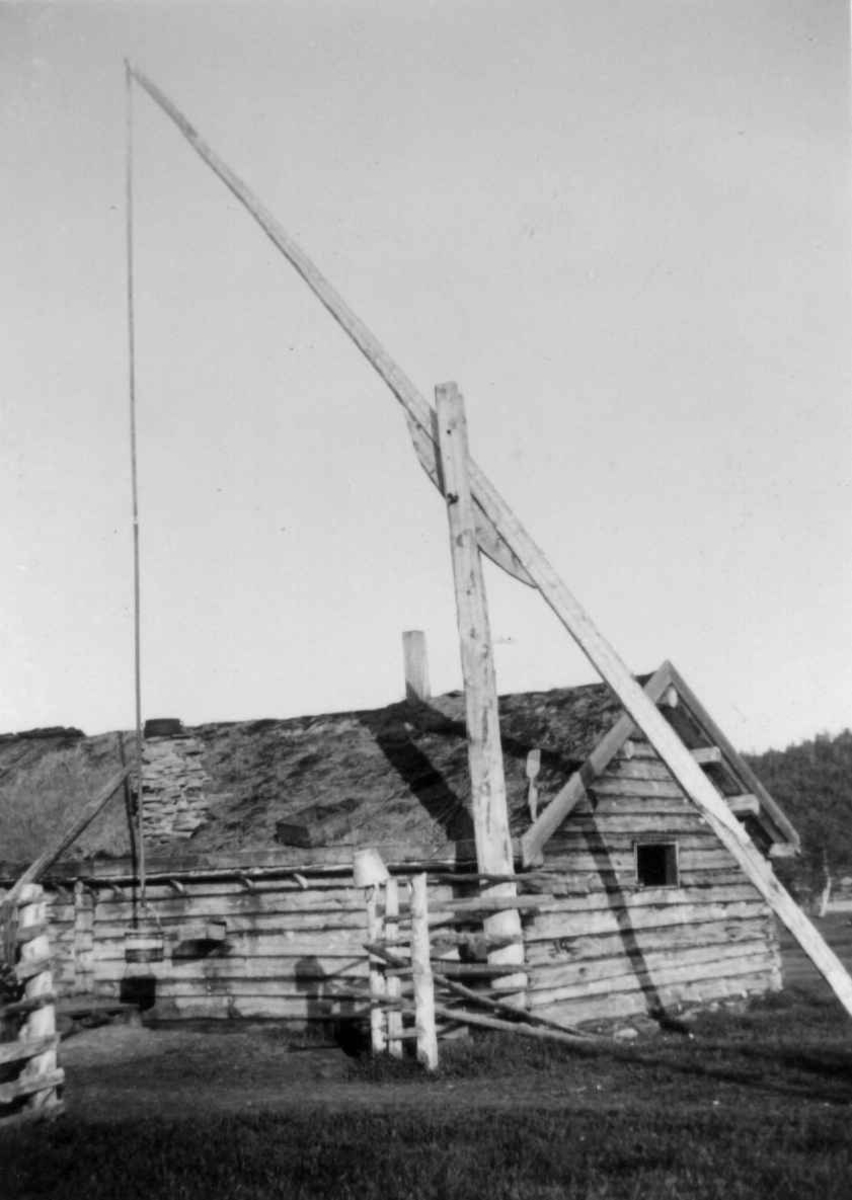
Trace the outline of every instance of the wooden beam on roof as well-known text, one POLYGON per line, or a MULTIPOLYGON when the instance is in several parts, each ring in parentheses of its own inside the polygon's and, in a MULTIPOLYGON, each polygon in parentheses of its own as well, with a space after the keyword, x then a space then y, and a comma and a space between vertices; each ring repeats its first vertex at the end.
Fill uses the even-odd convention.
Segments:
POLYGON ((742 817, 750 815, 757 816, 760 812, 760 801, 756 795, 749 793, 732 796, 725 796, 725 800, 728 806, 735 816, 742 817))
MULTIPOLYGON (((595 747, 587 761, 569 779, 520 840, 524 865, 531 865, 538 861, 546 843, 569 814, 586 795, 586 789, 598 775, 602 773, 629 738, 635 727, 633 719, 626 714, 622 714, 610 730, 595 747)), ((658 701, 669 685, 671 670, 669 662, 665 662, 646 684, 645 691, 653 702, 658 701)))
MULTIPOLYGON (((722 797, 657 708, 656 703, 645 694, 613 647, 608 643, 497 490, 472 461, 467 463, 472 499, 504 561, 504 568, 536 586, 553 612, 614 693, 627 714, 648 739, 685 792, 707 820, 714 832, 828 981, 848 1013, 852 1016, 852 980, 838 959, 777 880, 722 797)), ((418 438, 434 440, 434 414, 427 402, 374 336, 241 180, 205 145, 192 125, 154 84, 134 68, 131 73, 181 130, 184 136, 257 221, 403 404, 410 427, 418 438)))
POLYGON ((690 752, 695 762, 702 766, 717 764, 723 763, 723 755, 721 749, 717 746, 703 747, 693 748, 690 752))
MULTIPOLYGON (((479 872, 513 876, 514 863, 507 804, 494 661, 487 602, 467 469, 469 457, 463 398, 453 382, 435 388, 442 473, 449 526, 464 688, 473 821, 479 872)), ((527 983, 525 974, 509 973, 508 968, 524 964, 520 919, 516 909, 509 908, 486 919, 485 933, 507 940, 507 945, 488 954, 491 965, 507 967, 508 982, 516 982, 520 993, 527 983)), ((517 895, 517 887, 510 881, 486 886, 487 895, 512 901, 517 895)))

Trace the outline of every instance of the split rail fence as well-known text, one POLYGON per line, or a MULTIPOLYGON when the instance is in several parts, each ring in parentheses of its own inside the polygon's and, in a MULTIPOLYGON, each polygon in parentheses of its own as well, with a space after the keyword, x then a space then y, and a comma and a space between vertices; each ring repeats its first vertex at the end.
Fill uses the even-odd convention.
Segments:
POLYGON ((0 965, 0 1126, 37 1118, 57 1115, 63 1109, 58 1091, 64 1080, 64 1073, 57 1065, 58 1035, 56 1029, 55 1000, 50 949, 47 933, 47 906, 42 886, 26 882, 0 913, 0 932, 2 936, 2 961, 0 965))
MULTIPOLYGON (((403 1058, 405 1041, 415 1041, 417 1058, 430 1071, 438 1066, 438 1041, 465 1035, 471 1026, 578 1044, 597 1040, 586 1033, 535 1015, 526 1009, 526 993, 518 988, 518 964, 492 961, 496 953, 507 948, 508 939, 491 936, 482 929, 485 917, 499 909, 526 907, 525 901, 479 895, 437 901, 429 906, 426 873, 410 877, 407 903, 401 903, 399 882, 393 877, 366 890, 367 916, 371 1046, 373 1053, 403 1058)), ((490 879, 476 874, 470 881, 474 886, 490 879)))

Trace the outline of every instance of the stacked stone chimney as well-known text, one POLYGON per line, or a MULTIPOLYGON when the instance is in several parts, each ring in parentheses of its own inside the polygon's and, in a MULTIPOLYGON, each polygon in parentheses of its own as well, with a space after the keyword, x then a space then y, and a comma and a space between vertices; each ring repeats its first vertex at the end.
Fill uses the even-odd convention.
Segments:
POLYGON ((211 781, 201 762, 202 744, 198 737, 185 733, 178 721, 151 721, 146 724, 142 767, 143 831, 147 843, 151 845, 190 837, 208 820, 209 812, 207 790, 211 781), (160 728, 170 728, 171 732, 159 733, 160 728))

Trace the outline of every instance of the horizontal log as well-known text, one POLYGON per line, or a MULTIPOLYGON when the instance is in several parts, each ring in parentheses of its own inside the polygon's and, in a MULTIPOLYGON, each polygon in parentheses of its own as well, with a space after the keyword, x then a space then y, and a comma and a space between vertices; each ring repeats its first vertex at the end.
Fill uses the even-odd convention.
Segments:
POLYGON ((722 763, 724 757, 721 749, 717 746, 693 748, 690 752, 694 760, 700 765, 704 766, 722 763))
POLYGON ((629 929, 603 935, 567 937, 544 943, 533 943, 527 947, 526 960, 531 970, 546 969, 557 964, 583 963, 601 959, 616 960, 635 952, 645 957, 654 953, 713 946, 760 942, 768 946, 774 937, 772 922, 767 918, 757 920, 734 922, 711 922, 694 926, 683 925, 662 929, 633 930, 629 929))
POLYGON ((760 814, 761 806, 758 797, 753 794, 747 793, 733 796, 726 796, 725 799, 732 812, 738 817, 742 817, 750 815, 756 816, 760 814))
POLYGON ((0 1019, 15 1016, 24 1015, 55 1003, 57 999, 55 989, 38 995, 0 1005, 0 1019))
MULTIPOLYGON (((289 848, 234 850, 203 853, 174 853, 165 857, 154 854, 147 859, 146 876, 153 881, 173 879, 183 881, 214 876, 232 877, 240 871, 284 875, 298 873, 312 878, 328 875, 351 876, 355 851, 363 847, 359 841, 333 847, 312 849, 309 853, 289 848)), ((385 863, 401 874, 412 874, 434 870, 467 872, 476 868, 474 846, 449 853, 444 858, 427 860, 412 857, 410 844, 402 842, 382 842, 373 844, 385 863)), ((131 882, 137 879, 137 868, 130 858, 105 860, 91 859, 66 860, 55 865, 46 878, 60 884, 72 883, 79 879, 86 883, 108 880, 131 882)), ((15 864, 2 864, 2 878, 15 879, 18 868, 15 864)))
POLYGON ((0 1043, 0 1065, 29 1059, 56 1048, 59 1043, 59 1035, 54 1034, 38 1037, 21 1039, 17 1041, 0 1043))
POLYGON ((37 1121, 42 1122, 48 1119, 52 1120, 63 1114, 65 1110, 64 1102, 54 1096, 50 1098, 48 1102, 36 1108, 26 1108, 4 1115, 0 1115, 0 1127, 7 1129, 30 1124, 37 1121))
POLYGON ((354 1005, 361 1011, 366 1003, 365 994, 353 981, 353 986, 347 986, 345 982, 337 984, 334 991, 320 989, 298 988, 291 977, 286 979, 250 980, 232 980, 225 987, 221 981, 207 981, 200 979, 158 979, 156 991, 156 1004, 172 999, 207 998, 232 999, 236 1005, 247 998, 270 998, 288 1002, 295 1012, 310 1012, 318 1015, 320 1011, 330 1016, 345 1016, 354 1005))
POLYGON ((63 1069, 56 1069, 41 1075, 23 1075, 16 1080, 0 1084, 0 1104, 9 1104, 21 1097, 39 1092, 56 1088, 64 1082, 65 1075, 63 1069))
POLYGON ((622 796, 683 798, 684 793, 677 783, 672 780, 632 779, 613 774, 599 777, 586 789, 596 797, 622 796))
POLYGON ((684 903, 675 905, 653 904, 595 910, 591 912, 574 912, 538 914, 525 930, 525 944, 532 950, 539 943, 556 939, 620 933, 624 930, 641 931, 671 931, 679 927, 695 927, 712 923, 746 923, 769 920, 769 909, 761 899, 751 899, 724 903, 684 903))
POLYGON ((625 758, 615 761, 611 766, 588 785, 593 790, 597 790, 599 784, 615 779, 636 780, 654 780, 675 782, 664 763, 658 759, 635 757, 625 758))
MULTIPOLYGON (((262 957, 258 956, 208 957, 199 964, 198 960, 189 958, 139 963, 140 973, 162 978, 201 978, 210 983, 234 979, 286 978, 309 981, 332 981, 344 976, 356 976, 366 975, 368 968, 367 954, 363 952, 359 955, 339 958, 312 956, 299 957, 275 956, 262 957)), ((94 968, 98 977, 103 979, 111 970, 118 971, 127 965, 123 957, 114 959, 98 958, 94 968)))
POLYGON ((29 926, 17 926, 14 935, 16 943, 21 944, 29 942, 38 937, 45 935, 48 931, 48 923, 43 921, 29 926))
POLYGON ((26 960, 22 960, 15 964, 13 972, 18 981, 22 983, 51 969, 55 960, 53 955, 43 955, 36 958, 26 960))
POLYGON ((575 996, 598 995, 603 992, 640 990, 659 993, 673 984, 712 977, 716 974, 724 974, 729 977, 741 971, 746 975, 764 971, 769 975, 774 966, 773 956, 761 942, 738 944, 728 950, 723 947, 713 947, 679 955, 643 955, 643 962, 633 965, 627 960, 620 962, 604 960, 560 968, 552 972, 540 967, 531 973, 527 994, 530 1005, 568 999, 575 996))
POLYGON ((681 825, 664 829, 650 821, 636 818, 612 828, 600 826, 595 830, 560 830, 552 839, 560 853, 573 856, 593 855, 595 860, 610 858, 627 863, 632 862, 636 844, 677 843, 679 859, 686 853, 694 855, 728 855, 727 861, 735 861, 709 830, 698 825, 681 825))
MULTIPOLYGON (((636 871, 633 844, 628 838, 627 844, 609 846, 600 850, 591 848, 572 850, 556 835, 553 840, 557 843, 557 847, 570 863, 570 871, 573 876, 616 874, 626 881, 635 880, 636 871)), ((675 839, 678 843, 679 874, 697 870, 705 871, 727 869, 736 866, 735 861, 726 849, 719 843, 696 845, 690 844, 682 845, 683 839, 675 839)), ((444 911, 439 906, 434 905, 432 911, 444 911)), ((530 910, 536 906, 529 904, 530 910)))
POLYGON ((659 840, 670 840, 683 837, 701 838, 706 842, 719 845, 718 840, 697 812, 684 809, 664 814, 640 808, 627 812, 621 811, 612 813, 599 811, 586 815, 580 814, 560 828, 552 837, 553 848, 550 854, 558 854, 561 846, 573 846, 592 839, 606 843, 614 837, 636 834, 656 835, 659 840))
POLYGON ((430 902, 429 906, 430 924, 433 913, 437 917, 450 913, 461 916, 483 913, 493 913, 512 910, 533 911, 547 903, 547 898, 538 896, 504 897, 481 896, 454 900, 430 902))
MULTIPOLYGON (((297 886, 281 886, 275 881, 262 880, 252 886, 251 890, 237 882, 210 884, 203 888, 187 887, 185 896, 176 894, 173 888, 147 889, 145 896, 146 902, 161 912, 184 913, 187 907, 217 900, 221 907, 223 901, 237 909, 257 907, 259 911, 270 904, 285 905, 295 911, 311 908, 327 911, 349 908, 364 907, 364 889, 352 887, 301 888, 297 886)), ((97 913, 138 905, 138 895, 134 895, 131 889, 110 890, 98 888, 97 913)))
MULTIPOLYGON (((749 899, 764 902, 753 885, 744 878, 740 871, 733 882, 714 882, 713 886, 675 889, 663 887, 635 889, 626 900, 620 888, 598 888, 582 896, 554 897, 549 904, 540 908, 539 913, 562 912, 581 912, 608 911, 629 903, 630 908, 661 905, 668 907, 675 907, 686 904, 725 903, 749 899)), ((540 918, 538 913, 529 919, 537 922, 540 918)))
MULTIPOLYGON (((642 992, 633 991, 591 996, 583 996, 544 1005, 535 1004, 531 1011, 547 1016, 550 1020, 583 1022, 622 1019, 648 1014, 656 1000, 642 992)), ((666 1009, 675 1010, 680 1006, 748 995, 761 995, 773 989, 766 971, 752 975, 737 975, 732 978, 723 975, 674 986, 666 990, 661 997, 666 1009)))

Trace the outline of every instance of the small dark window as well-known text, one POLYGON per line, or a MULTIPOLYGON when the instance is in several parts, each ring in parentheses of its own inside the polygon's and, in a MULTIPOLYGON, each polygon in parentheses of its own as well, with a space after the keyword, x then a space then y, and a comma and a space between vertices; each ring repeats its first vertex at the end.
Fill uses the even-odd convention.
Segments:
POLYGON ((678 886, 677 843, 639 843, 635 845, 636 872, 638 885, 648 887, 678 886))

